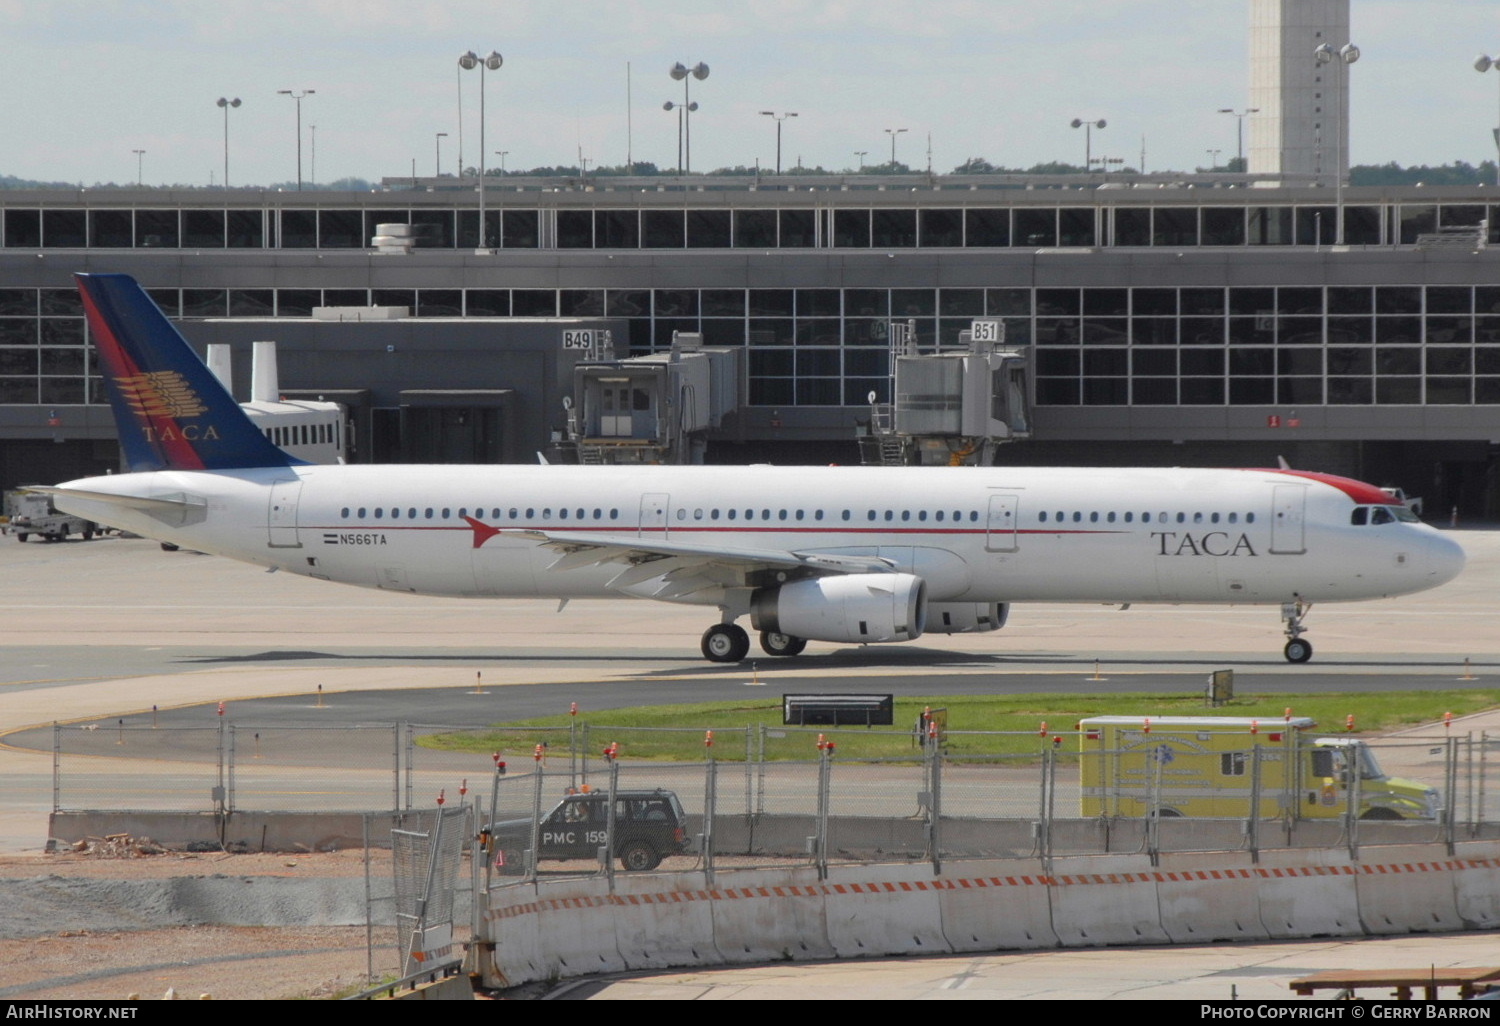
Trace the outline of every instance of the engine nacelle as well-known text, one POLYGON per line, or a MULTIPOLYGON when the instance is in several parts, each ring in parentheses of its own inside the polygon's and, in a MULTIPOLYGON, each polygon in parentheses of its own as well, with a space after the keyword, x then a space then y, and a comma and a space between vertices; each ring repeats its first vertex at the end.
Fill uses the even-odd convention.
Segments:
POLYGON ((751 600, 751 619, 754 629, 814 640, 836 642, 897 642, 915 639, 923 633, 926 614, 926 585, 922 578, 909 574, 876 573, 815 578, 755 591, 751 600))
POLYGON ((1003 628, 1008 616, 1008 603, 930 603, 927 608, 926 630, 930 633, 950 634, 991 632, 1003 628))

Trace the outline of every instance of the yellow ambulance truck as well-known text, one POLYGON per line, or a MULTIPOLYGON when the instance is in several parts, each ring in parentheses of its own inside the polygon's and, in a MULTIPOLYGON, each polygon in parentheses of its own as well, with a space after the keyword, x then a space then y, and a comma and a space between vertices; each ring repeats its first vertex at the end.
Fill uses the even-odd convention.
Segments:
POLYGON ((1233 717, 1160 717, 1107 716, 1084 719, 1079 724, 1081 764, 1081 813, 1086 817, 1169 817, 1248 818, 1253 813, 1260 818, 1330 819, 1347 815, 1351 800, 1357 801, 1358 817, 1369 820, 1436 820, 1442 803, 1439 791, 1422 783, 1384 775, 1367 743, 1354 737, 1314 735, 1315 721, 1306 717, 1270 720, 1233 717))

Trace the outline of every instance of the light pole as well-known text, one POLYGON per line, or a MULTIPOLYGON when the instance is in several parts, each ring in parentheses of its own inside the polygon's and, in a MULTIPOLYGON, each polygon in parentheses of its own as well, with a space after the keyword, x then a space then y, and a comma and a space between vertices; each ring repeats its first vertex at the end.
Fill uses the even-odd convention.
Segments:
POLYGON ((1211 158, 1211 162, 1208 169, 1211 173, 1216 170, 1218 166, 1218 158, 1222 151, 1219 149, 1209 149, 1205 151, 1211 158))
POLYGON ((1070 122, 1072 128, 1077 129, 1081 127, 1085 129, 1086 137, 1086 153, 1085 172, 1090 171, 1092 166, 1091 149, 1091 133, 1094 128, 1103 129, 1108 125, 1105 119, 1088 120, 1076 118, 1070 122))
POLYGON ((310 147, 309 164, 309 179, 310 183, 316 186, 317 177, 316 174, 316 125, 310 123, 309 128, 310 147))
POLYGON ((471 70, 477 66, 480 70, 480 154, 478 172, 479 216, 479 244, 475 251, 479 254, 487 254, 493 251, 488 247, 485 201, 485 182, 484 155, 487 151, 485 145, 485 70, 498 70, 503 64, 503 57, 497 52, 492 50, 487 56, 481 59, 472 51, 468 51, 458 58, 458 66, 463 70, 471 70))
POLYGON ((140 188, 143 184, 143 176, 142 172, 143 164, 143 155, 147 152, 143 149, 133 149, 132 151, 137 157, 138 172, 137 175, 137 184, 140 188))
POLYGON ((500 156, 500 171, 502 176, 506 174, 505 159, 509 151, 495 151, 495 155, 500 156))
POLYGON ((855 151, 855 154, 858 159, 858 169, 859 173, 863 172, 865 165, 865 158, 869 151, 855 151))
POLYGON ((899 134, 907 132, 908 128, 899 128, 897 129, 887 128, 883 130, 890 136, 891 146, 891 164, 892 170, 894 173, 896 161, 896 139, 899 134))
MULTIPOLYGON (((1480 55, 1473 63, 1474 69, 1482 74, 1492 68, 1500 72, 1500 59, 1487 55, 1480 55)), ((1492 130, 1492 135, 1497 147, 1497 153, 1500 153, 1500 126, 1492 130)), ((1500 159, 1497 159, 1496 172, 1496 184, 1500 186, 1500 159)))
POLYGON ((230 108, 239 108, 243 102, 239 98, 229 99, 221 97, 216 102, 217 106, 223 109, 223 119, 224 123, 223 168, 224 173, 223 182, 225 190, 229 189, 229 127, 228 114, 230 108))
POLYGON ((761 116, 770 116, 775 120, 777 132, 776 165, 776 173, 779 177, 781 171, 782 122, 788 118, 797 117, 798 112, 785 112, 779 115, 771 111, 760 111, 761 116))
POLYGON ((690 174, 691 154, 690 129, 690 115, 698 109, 698 104, 690 100, 689 90, 690 78, 702 81, 710 75, 710 67, 701 61, 690 69, 681 62, 677 62, 669 70, 669 74, 672 79, 682 81, 684 85, 684 100, 681 104, 665 103, 663 109, 669 111, 675 109, 679 110, 679 145, 678 164, 679 174, 690 174))
POLYGON ((445 132, 439 132, 435 134, 435 177, 440 176, 441 172, 441 139, 449 135, 445 132))
POLYGON ((1241 173, 1247 172, 1248 168, 1244 161, 1243 137, 1244 121, 1246 116, 1259 112, 1260 108, 1247 108, 1237 111, 1232 108, 1220 108, 1217 112, 1234 116, 1237 120, 1237 157, 1239 164, 1239 169, 1241 173))
POLYGON ((1351 42, 1336 50, 1329 44, 1325 43, 1314 49, 1314 57, 1319 64, 1326 65, 1337 62, 1341 67, 1335 77, 1339 86, 1334 108, 1338 120, 1335 135, 1335 165, 1336 203, 1335 245, 1343 245, 1345 237, 1342 207, 1342 189, 1345 176, 1344 165, 1346 159, 1344 141, 1347 131, 1347 89, 1348 67, 1358 60, 1361 54, 1359 48, 1351 42))
POLYGON ((301 91, 285 90, 278 90, 278 94, 292 96, 296 105, 297 157, 297 190, 302 191, 302 145, 300 111, 301 100, 306 96, 315 94, 316 90, 309 89, 301 91))

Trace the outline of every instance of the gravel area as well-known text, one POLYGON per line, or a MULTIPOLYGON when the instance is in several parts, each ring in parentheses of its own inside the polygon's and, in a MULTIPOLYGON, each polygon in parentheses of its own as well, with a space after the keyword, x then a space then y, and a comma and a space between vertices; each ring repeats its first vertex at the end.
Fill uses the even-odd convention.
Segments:
MULTIPOLYGON (((172 989, 178 999, 258 999, 325 998, 362 989, 366 982, 366 930, 363 924, 364 852, 344 851, 306 855, 178 853, 106 858, 88 854, 0 855, 0 886, 8 898, 0 909, 0 999, 158 999, 172 989), (253 921, 239 926, 224 919, 253 921)), ((399 964, 392 927, 375 927, 374 969, 378 979, 395 977, 399 964)), ((390 853, 372 852, 372 876, 379 893, 389 893, 390 853)))

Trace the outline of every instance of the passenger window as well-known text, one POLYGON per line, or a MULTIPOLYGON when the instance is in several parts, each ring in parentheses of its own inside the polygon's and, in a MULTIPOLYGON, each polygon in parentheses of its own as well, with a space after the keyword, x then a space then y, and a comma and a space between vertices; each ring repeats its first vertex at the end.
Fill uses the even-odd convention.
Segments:
POLYGON ((720 516, 720 510, 716 508, 712 508, 709 515, 711 520, 717 521, 720 516))
POLYGON ((1107 522, 1112 523, 1116 522, 1116 512, 1110 511, 1107 515, 1107 522))
POLYGON ((918 520, 922 522, 926 521, 928 516, 927 511, 923 510, 918 512, 918 520))
POLYGON ((1089 518, 1091 523, 1097 523, 1099 520, 1099 515, 1097 511, 1090 512, 1089 518))
POLYGON ((1072 521, 1075 523, 1080 523, 1082 520, 1082 515, 1081 511, 1074 511, 1072 515, 1072 521))
POLYGON ((545 520, 551 520, 552 512, 550 508, 544 508, 542 512, 542 518, 545 520))
POLYGON ((732 508, 727 511, 727 519, 731 520, 735 520, 737 516, 737 510, 732 508))
POLYGON ((1237 513, 1231 511, 1227 516, 1228 523, 1233 524, 1237 523, 1238 517, 1237 513))
POLYGON ((804 519, 804 512, 801 508, 795 511, 795 520, 800 521, 804 519))
POLYGON ((778 511, 778 520, 784 521, 788 519, 788 512, 785 508, 778 511))
POLYGON ((911 510, 904 510, 901 514, 901 520, 904 522, 909 522, 911 518, 911 510))
POLYGON ((350 510, 346 507, 341 509, 341 518, 346 519, 349 517, 350 510))
POLYGON ((1255 522, 1255 515, 1252 511, 1246 514, 1245 520, 1246 524, 1255 522))
POLYGON ((1132 523, 1134 519, 1134 515, 1132 511, 1128 511, 1124 513, 1123 518, 1125 523, 1132 523))
POLYGON ((399 508, 393 508, 391 511, 391 517, 394 519, 398 519, 401 512, 399 508))
POLYGON ((695 508, 693 516, 695 521, 701 521, 704 517, 704 510, 701 508, 695 508))
POLYGON ((846 509, 842 511, 841 518, 842 520, 848 522, 851 518, 851 510, 846 509))
POLYGON ((890 510, 886 510, 884 513, 884 517, 885 521, 889 522, 894 519, 894 513, 890 510))
POLYGON ((1180 524, 1186 522, 1186 516, 1183 512, 1176 513, 1176 522, 1180 524))
MULTIPOLYGON (((935 515, 935 519, 940 522, 944 521, 945 517, 944 511, 938 510, 935 515)), ((1044 522, 1046 518, 1045 511, 1041 514, 1041 518, 1044 522)))
POLYGON ((676 512, 676 519, 681 521, 686 519, 686 513, 685 509, 679 508, 676 512))
POLYGON ((1195 512, 1193 515, 1193 523, 1197 524, 1201 524, 1203 521, 1203 514, 1200 512, 1195 512))
POLYGON ((559 515, 560 519, 568 519, 568 511, 565 507, 559 510, 559 515))
POLYGON ((384 512, 382 508, 375 508, 374 515, 376 519, 383 519, 383 512, 384 512))

